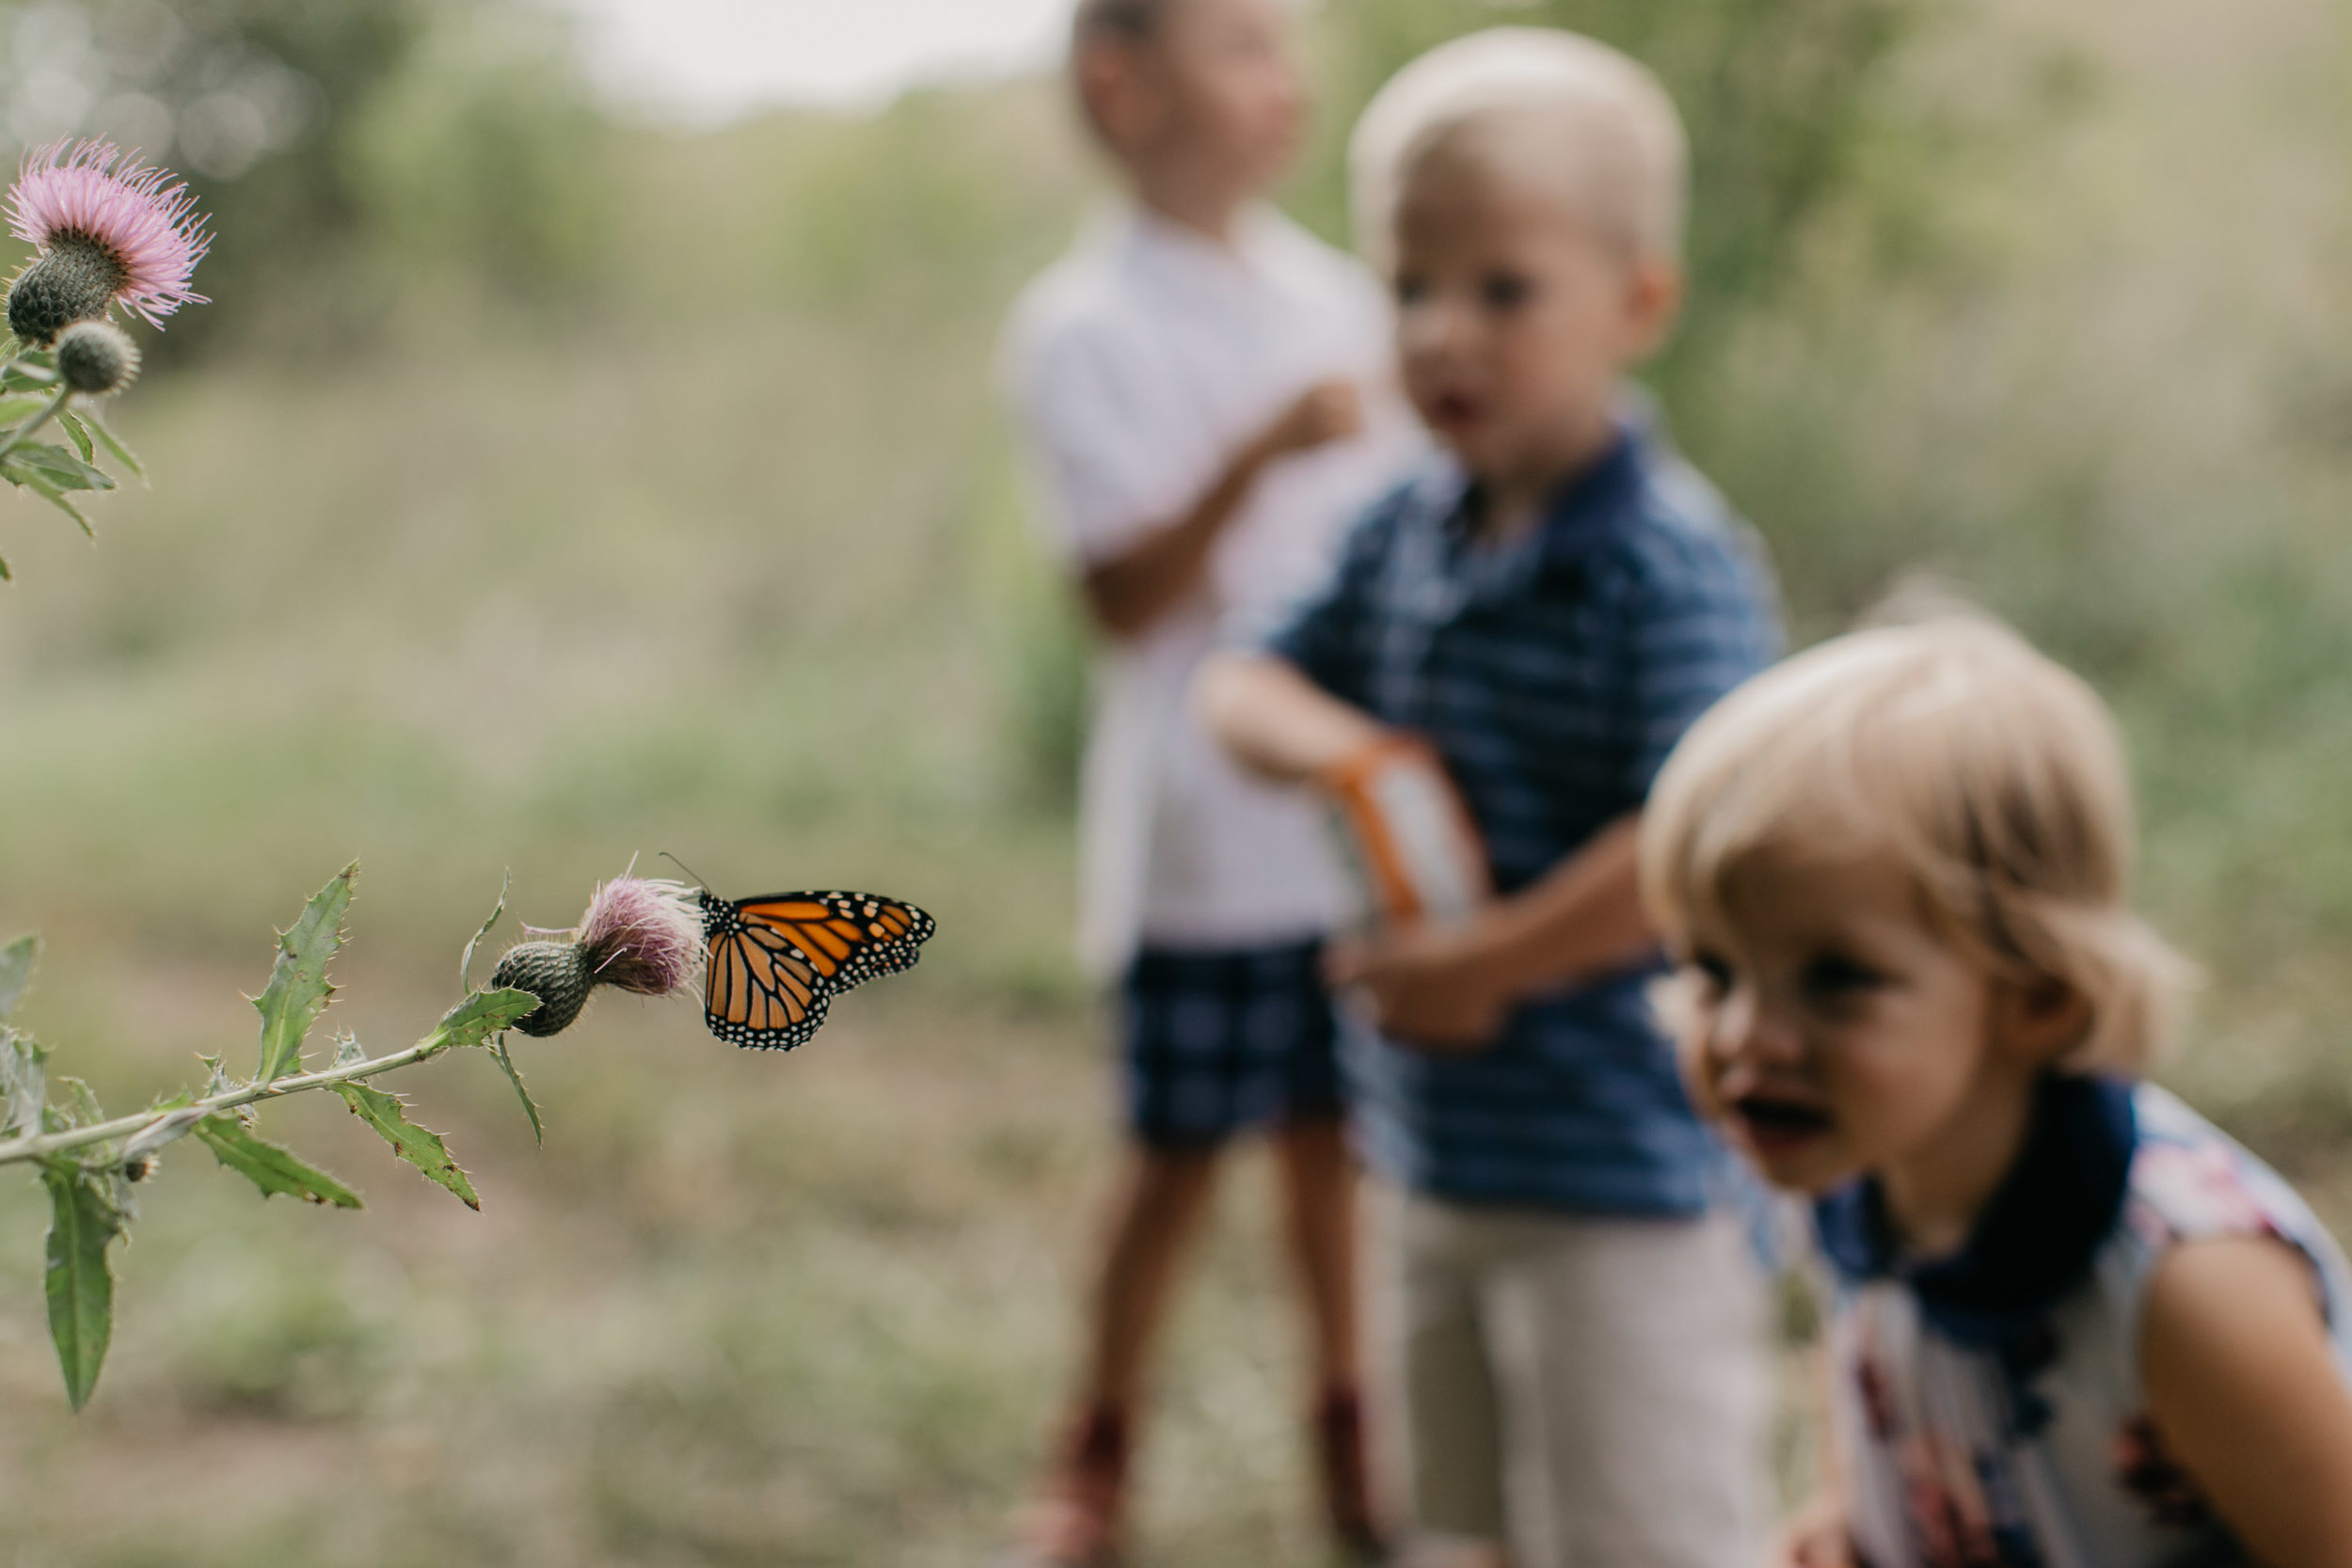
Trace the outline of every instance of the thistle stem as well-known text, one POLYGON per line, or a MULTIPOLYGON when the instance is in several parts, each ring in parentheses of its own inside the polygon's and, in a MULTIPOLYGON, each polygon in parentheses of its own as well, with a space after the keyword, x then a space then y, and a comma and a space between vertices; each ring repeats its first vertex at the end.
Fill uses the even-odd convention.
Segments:
POLYGON ((0 457, 4 457, 29 437, 59 412, 72 394, 72 388, 61 385, 44 407, 8 432, 5 437, 0 437, 0 457))
POLYGON ((256 1083, 195 1101, 188 1106, 158 1108, 60 1132, 0 1140, 0 1165, 38 1161, 93 1145, 129 1138, 147 1129, 179 1118, 182 1131, 208 1115, 263 1101, 361 1080, 421 1062, 451 1048, 449 1030, 438 1028, 413 1046, 380 1057, 311 1072, 289 1075, 265 1083, 256 1083))

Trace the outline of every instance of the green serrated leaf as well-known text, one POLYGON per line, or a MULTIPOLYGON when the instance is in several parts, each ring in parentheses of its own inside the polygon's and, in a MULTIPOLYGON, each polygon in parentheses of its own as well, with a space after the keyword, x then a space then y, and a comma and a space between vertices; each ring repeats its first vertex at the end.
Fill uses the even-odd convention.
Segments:
POLYGON ((535 1143, 544 1144, 544 1133, 541 1115, 527 1088, 514 1062, 504 1037, 501 1037, 491 1045, 494 1058, 510 1083, 532 1128, 535 1143))
POLYGON ((12 581, 14 577, 12 571, 4 558, 0 558, 0 581, 12 581))
POLYGON ((4 1022, 11 1016, 28 986, 39 949, 39 939, 35 934, 27 933, 0 947, 0 1022, 4 1022))
POLYGON ((364 1207, 358 1196, 334 1178, 304 1162, 283 1147, 261 1138, 233 1115, 215 1114, 197 1122, 192 1132, 212 1150, 220 1164, 248 1178, 265 1197, 281 1192, 313 1203, 355 1210, 364 1207))
POLYGON ((7 1128, 19 1135, 33 1136, 45 1130, 46 1081, 44 1065, 50 1052, 29 1037, 0 1027, 0 1093, 5 1095, 8 1104, 7 1128))
POLYGON ((16 390, 36 388, 54 388, 56 378, 53 369, 40 362, 40 356, 26 354, 0 368, 0 389, 16 390))
POLYGON ((72 410, 61 409, 56 417, 60 425, 68 434, 84 462, 95 464, 96 451, 91 434, 83 420, 72 410))
POLYGON ((511 880, 511 871, 502 876, 501 893, 492 911, 468 942, 461 955, 460 992, 470 992, 470 964, 479 945, 501 918, 511 880))
POLYGON ((78 1412, 89 1401, 106 1353, 111 1330, 112 1283, 105 1249, 122 1231, 122 1217, 93 1180, 76 1165, 60 1161, 43 1166, 42 1180, 51 1196, 54 1212, 46 1244, 45 1291, 50 1326, 72 1407, 78 1412))
POLYGON ((0 395, 0 425, 11 426, 35 414, 47 405, 49 399, 38 393, 24 392, 0 395))
POLYGON ((143 464, 112 431, 110 426, 87 407, 80 416, 101 445, 132 474, 144 482, 147 476, 143 464))
POLYGON ((394 1149, 397 1154, 478 1212, 481 1204, 466 1174, 450 1154, 438 1135, 407 1120, 403 1101, 395 1096, 355 1082, 332 1085, 356 1115, 376 1130, 394 1149))
POLYGON ((61 490, 111 490, 117 486, 113 478, 74 454, 64 446, 52 442, 30 440, 12 448, 0 460, 8 470, 40 474, 61 490))
POLYGON ((351 903, 358 866, 355 861, 313 895, 293 927, 279 936, 278 952, 268 984, 255 1005, 262 1017, 260 1066, 256 1083, 268 1083, 300 1068, 302 1042, 334 990, 326 976, 326 966, 342 941, 342 921, 351 903))
POLYGON ((86 1081, 74 1076, 61 1076, 57 1081, 71 1096, 71 1103, 67 1111, 67 1119, 70 1126, 90 1126, 105 1120, 104 1114, 95 1094, 86 1081))
POLYGON ((474 992, 447 1012, 437 1027, 447 1037, 449 1048, 466 1048, 479 1045, 532 1012, 539 1004, 539 999, 529 992, 516 990, 501 990, 474 992))

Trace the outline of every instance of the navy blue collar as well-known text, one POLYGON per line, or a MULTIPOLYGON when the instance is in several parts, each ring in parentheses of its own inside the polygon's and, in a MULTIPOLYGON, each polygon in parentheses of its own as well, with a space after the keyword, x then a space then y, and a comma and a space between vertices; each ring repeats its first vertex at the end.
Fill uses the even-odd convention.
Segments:
MULTIPOLYGON (((1647 447, 1652 437, 1645 420, 1629 412, 1617 418, 1614 439, 1598 456, 1563 483, 1549 504, 1535 537, 1513 545, 1506 552, 1515 562, 1526 557, 1524 566, 1502 574, 1516 579, 1523 570, 1531 575, 1576 569, 1592 547, 1618 529, 1641 487, 1649 458, 1647 447)), ((1442 528, 1454 551, 1465 551, 1472 545, 1471 527, 1480 500, 1477 483, 1454 467, 1452 491, 1442 515, 1442 528)))
POLYGON ((2038 1327, 2050 1309, 2083 1279, 2122 1209, 2137 1137, 2131 1085, 2118 1080, 2052 1072, 2040 1085, 2026 1143, 1963 1246, 1956 1254, 1923 1263, 1904 1259, 1876 1180, 1859 1180, 1816 1202, 1815 1219, 1823 1248, 1838 1272, 1851 1282, 1895 1277, 1910 1285, 1931 1324, 1957 1341, 1980 1346, 2006 1343, 2038 1327))

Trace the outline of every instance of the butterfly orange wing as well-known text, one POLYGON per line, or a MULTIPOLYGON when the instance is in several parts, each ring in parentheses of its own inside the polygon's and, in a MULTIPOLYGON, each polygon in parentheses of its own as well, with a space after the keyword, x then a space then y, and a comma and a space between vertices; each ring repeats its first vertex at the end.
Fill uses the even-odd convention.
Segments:
POLYGON ((704 894, 707 942, 706 1022, 715 1035, 749 1048, 790 1050, 812 1037, 824 1021, 832 997, 869 979, 911 968, 936 927, 930 916, 910 904, 876 895, 843 891, 779 894, 731 904, 704 894))

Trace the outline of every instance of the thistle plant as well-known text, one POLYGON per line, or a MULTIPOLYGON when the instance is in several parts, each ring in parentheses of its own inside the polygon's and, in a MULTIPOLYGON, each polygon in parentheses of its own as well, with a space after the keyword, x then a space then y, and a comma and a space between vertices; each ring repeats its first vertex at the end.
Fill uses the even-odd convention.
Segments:
POLYGON ((311 1090, 334 1093, 406 1163, 474 1210, 481 1204, 470 1180, 439 1135, 411 1119, 405 1101, 372 1081, 442 1055, 478 1049, 487 1053, 510 1084, 539 1139, 543 1119, 505 1043, 509 1028, 547 1037, 571 1024, 593 989, 606 984, 642 995, 664 996, 689 986, 699 965, 699 927, 681 887, 625 876, 597 887, 575 932, 537 932, 503 956, 487 989, 470 987, 475 950, 504 914, 505 893, 460 957, 460 999, 413 1045, 373 1056, 349 1033, 334 1037, 332 1056, 315 1067, 305 1055, 314 1027, 335 992, 326 969, 342 943, 358 865, 329 879, 279 938, 272 971, 255 1005, 261 1021, 252 1077, 237 1078, 219 1056, 199 1057, 207 1073, 203 1087, 161 1097, 138 1113, 108 1117, 86 1082, 50 1073, 51 1050, 9 1023, 31 978, 39 942, 29 935, 0 947, 0 1164, 34 1166, 52 1201, 44 1275, 50 1326, 71 1403, 78 1411, 91 1396, 111 1338, 114 1290, 108 1252, 136 1218, 136 1187, 153 1177, 163 1149, 190 1136, 261 1192, 346 1210, 362 1208, 362 1197, 343 1181, 255 1131, 261 1105, 311 1090))
MULTIPOLYGON (((119 392, 136 375, 141 356, 134 341, 108 319, 116 307, 157 328, 182 306, 204 301, 189 285, 211 238, 184 183, 103 141, 57 142, 27 153, 4 204, 12 234, 36 245, 36 254, 8 286, 8 338, 0 342, 0 478, 40 496, 66 512, 89 535, 91 526, 71 495, 116 488, 116 481, 98 466, 101 448, 119 467, 143 478, 139 463, 99 417, 92 401, 119 392), (54 420, 70 445, 35 439, 54 420)), ((11 574, 0 559, 0 580, 11 574)))

